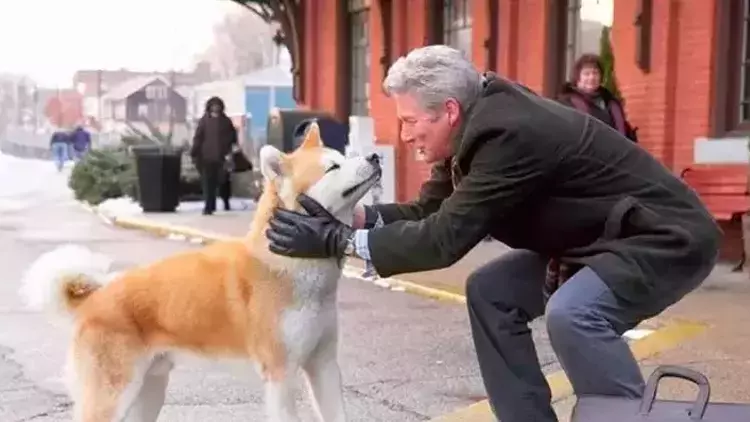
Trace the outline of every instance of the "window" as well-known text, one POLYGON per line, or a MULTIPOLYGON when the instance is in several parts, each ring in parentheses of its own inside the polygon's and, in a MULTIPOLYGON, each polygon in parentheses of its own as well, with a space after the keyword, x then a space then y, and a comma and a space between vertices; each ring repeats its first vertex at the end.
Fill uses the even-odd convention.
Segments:
POLYGON ((460 50, 465 54, 467 58, 471 59, 472 39, 472 31, 471 0, 443 0, 443 43, 460 50))
POLYGON ((583 54, 588 53, 599 54, 601 37, 603 26, 612 26, 614 0, 567 0, 567 20, 566 25, 565 66, 564 73, 568 79, 573 76, 569 74, 576 59, 583 54))
POLYGON ((750 34, 750 1, 744 0, 742 3, 742 35, 739 40, 742 45, 740 55, 741 57, 739 69, 740 88, 738 92, 740 93, 737 116, 740 122, 745 122, 750 121, 750 54, 747 53, 750 48, 749 36, 750 34))
POLYGON ((168 95, 168 90, 166 86, 155 85, 151 85, 146 87, 145 94, 147 99, 152 100, 160 100, 167 99, 168 95))
POLYGON ((567 29, 565 51, 565 67, 563 71, 567 78, 572 78, 573 75, 569 74, 577 57, 581 54, 581 50, 579 33, 580 27, 580 9, 581 7, 580 0, 567 0, 567 29))
POLYGON ((348 9, 350 28, 351 56, 351 75, 350 98, 350 114, 357 116, 368 116, 370 107, 369 100, 370 58, 369 27, 369 0, 348 0, 348 9))
POLYGON ((730 2, 719 2, 719 11, 718 15, 723 24, 717 25, 716 47, 720 62, 717 72, 715 83, 717 87, 717 93, 723 96, 716 104, 715 117, 717 135, 735 131, 745 132, 750 131, 750 0, 739 0, 730 2))

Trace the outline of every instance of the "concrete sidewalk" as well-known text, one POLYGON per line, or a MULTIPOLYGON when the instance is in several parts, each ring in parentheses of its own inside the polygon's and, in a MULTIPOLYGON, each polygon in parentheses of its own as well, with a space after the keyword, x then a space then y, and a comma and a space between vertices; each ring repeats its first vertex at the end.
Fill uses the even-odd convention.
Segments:
MULTIPOLYGON (((726 266, 718 266, 705 284, 678 304, 653 320, 644 322, 640 328, 653 332, 644 338, 630 343, 635 355, 641 363, 645 376, 649 375, 656 366, 666 364, 686 366, 700 371, 709 377, 712 389, 711 401, 750 402, 750 317, 747 305, 750 301, 750 277, 746 274, 731 273, 726 266)), ((504 245, 494 241, 481 243, 468 255, 450 268, 422 273, 399 275, 399 279, 404 279, 415 284, 453 293, 454 297, 462 298, 464 281, 472 270, 508 250, 504 245)), ((187 227, 198 233, 202 231, 225 236, 241 236, 245 234, 252 218, 252 206, 248 209, 217 213, 207 217, 195 212, 181 212, 169 214, 151 214, 133 217, 153 224, 187 227)), ((554 373, 548 379, 556 401, 555 406, 562 422, 567 421, 575 401, 570 384, 563 373, 554 373)), ((433 420, 443 422, 494 422, 486 401, 467 407, 433 420)), ((696 388, 685 382, 666 379, 661 385, 658 397, 693 401, 696 388)), ((349 259, 348 264, 358 264, 349 259)))
MULTIPOLYGON (((467 277, 474 269, 504 253, 508 248, 500 242, 491 241, 482 242, 461 260, 452 266, 446 269, 416 273, 399 274, 398 278, 432 288, 460 295, 464 295, 464 285, 467 277)), ((224 212, 220 211, 211 216, 203 216, 197 211, 171 213, 167 214, 151 214, 140 216, 154 222, 186 227, 228 236, 243 236, 247 231, 252 218, 253 208, 245 210, 234 210, 230 212, 224 212)), ((362 261, 352 258, 347 260, 348 264, 355 267, 364 268, 362 261)))

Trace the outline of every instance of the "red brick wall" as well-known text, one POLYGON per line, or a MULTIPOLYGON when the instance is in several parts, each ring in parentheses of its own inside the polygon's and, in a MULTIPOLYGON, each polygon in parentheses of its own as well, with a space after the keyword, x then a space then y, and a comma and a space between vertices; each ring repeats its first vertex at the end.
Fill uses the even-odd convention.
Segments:
MULTIPOLYGON (((544 82, 547 17, 547 0, 524 0, 522 7, 520 0, 501 0, 499 6, 497 69, 502 73, 517 78, 534 89, 542 91, 544 82)), ((330 47, 338 45, 340 38, 348 36, 336 24, 337 14, 341 12, 337 0, 316 0, 314 8, 308 6, 305 20, 306 30, 305 39, 316 41, 307 43, 304 53, 306 66, 304 70, 306 107, 330 110, 344 116, 341 111, 346 108, 341 95, 342 84, 336 67, 341 53, 330 47)), ((396 146, 397 166, 397 196, 399 200, 407 200, 415 197, 421 185, 429 174, 429 167, 415 159, 413 150, 399 143, 399 125, 392 105, 380 88, 386 73, 380 64, 383 39, 379 0, 371 0, 370 19, 371 64, 370 85, 371 116, 375 119, 378 141, 396 146)), ((424 44, 428 33, 426 12, 430 0, 411 0, 407 2, 395 2, 392 18, 393 31, 391 48, 394 58, 424 44)), ((472 42, 472 57, 478 68, 485 70, 488 66, 484 43, 489 35, 490 21, 486 0, 472 0, 473 27, 472 42)))
POLYGON ((545 70, 547 66, 546 60, 548 17, 548 0, 501 0, 499 22, 500 31, 499 48, 501 52, 508 52, 501 55, 500 72, 526 85, 530 88, 540 93, 544 92, 545 70))
MULTIPOLYGON (((666 0, 653 2, 653 17, 651 71, 645 74, 636 65, 636 29, 634 25, 637 1, 615 1, 615 18, 612 32, 618 79, 629 117, 638 128, 642 144, 667 165, 677 171, 692 162, 694 138, 709 134, 713 75, 714 71, 712 42, 715 23, 715 0, 666 0)), ((503 74, 516 79, 543 94, 554 87, 545 87, 546 51, 547 32, 550 26, 549 0, 500 0, 499 8, 497 69, 503 74)), ((342 95, 348 88, 337 65, 347 62, 346 53, 335 49, 342 37, 347 37, 344 27, 336 24, 342 9, 338 0, 316 0, 313 7, 307 7, 305 40, 309 40, 304 51, 306 65, 304 70, 306 106, 332 111, 342 117, 346 115, 346 96, 342 95)), ((383 38, 378 0, 371 0, 370 24, 371 60, 370 88, 371 116, 375 118, 378 141, 396 146, 397 164, 397 194, 399 201, 414 198, 429 169, 415 160, 413 152, 399 143, 399 126, 390 100, 382 93, 381 84, 386 73, 380 64, 383 38)), ((394 58, 424 44, 427 34, 425 12, 430 0, 410 0, 396 3, 391 17, 393 29, 391 50, 394 58)), ((489 20, 486 0, 473 0, 473 38, 472 57, 480 70, 487 67, 484 43, 489 34, 489 20)))
POLYGON ((650 72, 644 73, 636 66, 636 28, 633 24, 637 11, 637 1, 615 1, 612 36, 616 63, 616 73, 621 91, 625 99, 628 116, 639 129, 639 137, 641 144, 676 172, 693 162, 693 144, 696 137, 709 135, 713 74, 714 70, 712 45, 714 37, 716 0, 664 0, 653 2, 653 14, 651 64, 650 72))
POLYGON ((341 90, 346 89, 345 85, 340 83, 340 76, 338 72, 338 65, 342 55, 346 52, 336 48, 341 38, 348 35, 341 33, 337 24, 341 11, 338 0, 316 0, 308 2, 305 6, 305 32, 304 37, 306 41, 304 50, 305 66, 302 73, 305 80, 304 90, 305 106, 310 108, 326 110, 343 118, 342 108, 344 104, 338 99, 342 97, 341 90))

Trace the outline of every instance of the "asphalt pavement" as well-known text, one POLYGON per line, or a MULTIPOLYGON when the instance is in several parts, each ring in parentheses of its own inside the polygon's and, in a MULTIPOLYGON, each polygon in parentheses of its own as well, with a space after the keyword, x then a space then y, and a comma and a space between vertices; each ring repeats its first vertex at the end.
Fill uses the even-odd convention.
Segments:
MULTIPOLYGON (((3 271, 0 286, 0 422, 37 422, 70 421, 71 404, 61 375, 71 328, 50 323, 44 315, 24 310, 17 293, 20 279, 25 268, 41 253, 64 243, 79 243, 114 257, 118 270, 148 263, 176 252, 197 246, 109 226, 75 202, 65 187, 64 177, 36 163, 31 176, 0 180, 0 267, 3 271)), ((340 284, 341 364, 344 379, 346 405, 350 421, 423 421, 469 405, 485 397, 473 350, 465 309, 462 305, 442 302, 384 289, 359 280, 343 279, 340 284)), ((215 422, 263 420, 262 385, 258 376, 247 367, 196 359, 182 363, 173 371, 167 401, 159 420, 184 422, 211 420, 215 422)), ((546 373, 558 371, 543 329, 537 329, 537 348, 546 373)), ((304 421, 313 421, 306 397, 300 392, 300 407, 304 421)))

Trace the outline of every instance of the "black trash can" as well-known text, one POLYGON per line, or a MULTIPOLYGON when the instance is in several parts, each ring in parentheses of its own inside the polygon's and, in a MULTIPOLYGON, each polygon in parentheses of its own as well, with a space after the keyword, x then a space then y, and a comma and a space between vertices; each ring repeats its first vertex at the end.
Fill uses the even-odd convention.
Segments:
POLYGON ((317 122, 319 127, 322 141, 325 146, 336 150, 342 154, 346 154, 346 147, 348 144, 348 128, 343 124, 329 117, 313 118, 304 120, 296 126, 294 133, 294 148, 296 149, 303 141, 308 128, 312 122, 317 122))
POLYGON ((135 158, 138 181, 139 197, 140 205, 144 212, 174 212, 179 204, 180 192, 180 182, 182 151, 174 148, 166 148, 158 146, 134 146, 132 150, 135 158))
POLYGON ((322 111, 291 109, 272 109, 267 124, 267 143, 286 153, 292 152, 300 144, 299 135, 303 134, 311 121, 317 120, 321 131, 321 136, 325 145, 341 151, 342 153, 347 143, 348 135, 348 124, 342 123, 328 113, 322 111))

